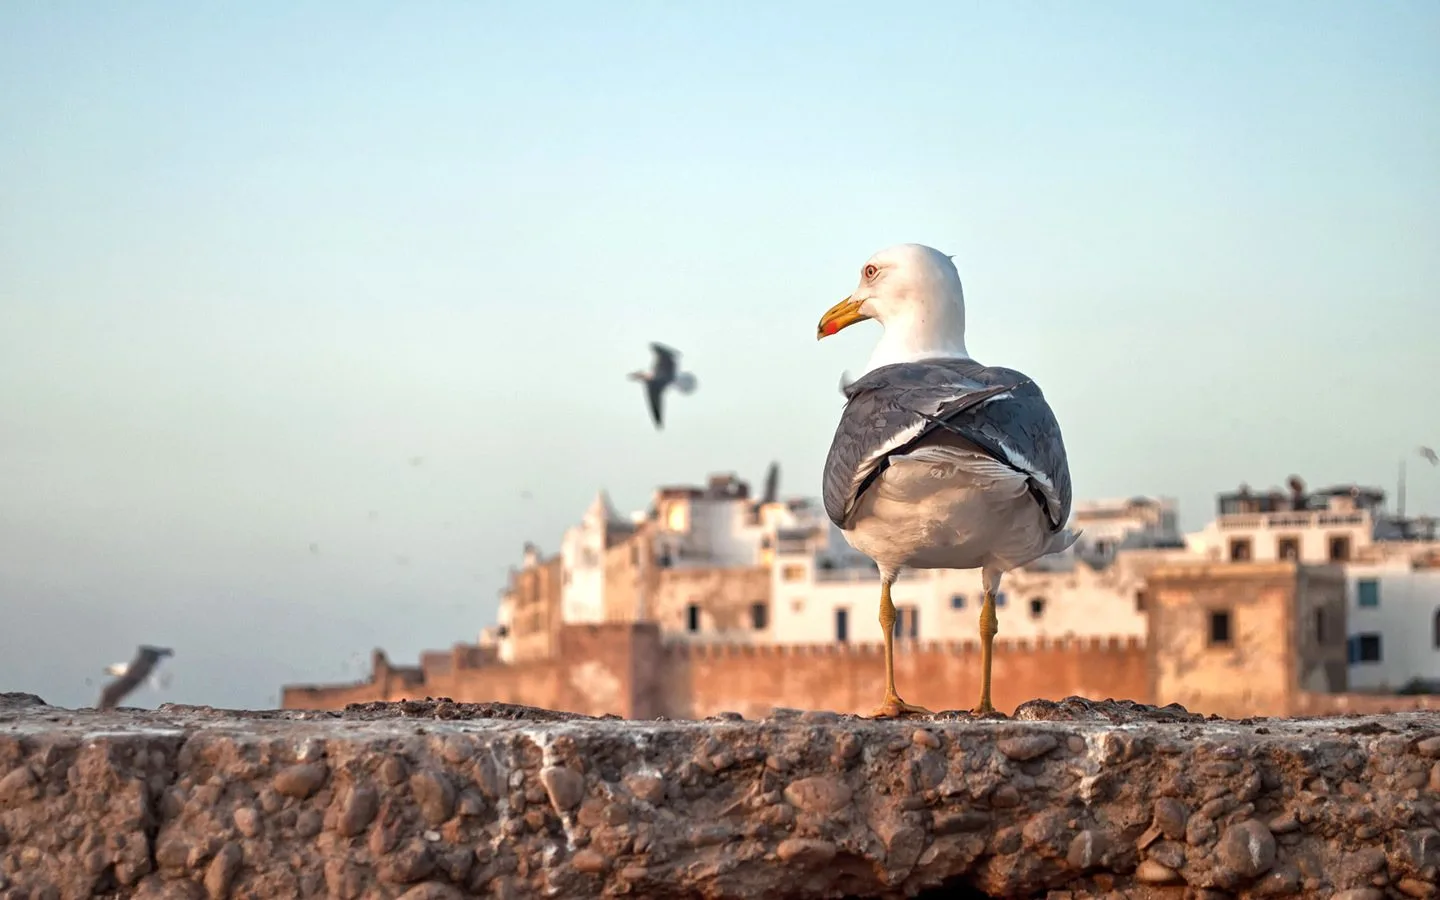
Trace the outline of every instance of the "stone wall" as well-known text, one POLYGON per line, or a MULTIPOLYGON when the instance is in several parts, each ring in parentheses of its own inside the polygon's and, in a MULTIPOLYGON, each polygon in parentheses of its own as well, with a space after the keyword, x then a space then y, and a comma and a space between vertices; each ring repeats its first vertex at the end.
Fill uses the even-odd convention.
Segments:
MULTIPOLYGON (((885 681, 882 644, 800 646, 679 644, 667 646, 661 683, 666 714, 676 717, 701 717, 729 710, 753 717, 767 714, 772 707, 814 708, 850 714, 867 714, 882 701, 885 681)), ((1033 698, 1058 699, 1072 695, 1140 699, 1148 697, 1147 658, 1143 643, 1133 638, 1060 640, 1039 642, 997 640, 993 661, 992 698, 997 708, 1008 711, 1033 698)), ((971 709, 979 695, 980 660, 978 643, 899 642, 895 659, 896 687, 906 700, 936 710, 971 709)))
MULTIPOLYGON (((884 673, 882 645, 805 646, 663 643, 656 625, 615 624, 564 626, 559 633, 557 659, 470 668, 456 667, 421 681, 380 677, 372 685, 286 686, 281 703, 285 709, 343 709, 348 703, 444 697, 460 702, 505 702, 597 715, 687 718, 729 711, 759 716, 774 706, 797 706, 846 713, 869 712, 883 699, 884 673)), ((1147 654, 1142 641, 1132 638, 1033 641, 996 639, 992 691, 996 707, 1006 711, 1035 698, 1056 699, 1074 694, 1148 700, 1147 654)), ((978 697, 980 668, 977 642, 899 642, 896 655, 896 686, 909 701, 937 709, 968 709, 978 697)))
POLYGON ((508 706, 415 702, 334 713, 236 713, 184 707, 102 713, 56 709, 0 694, 0 897, 39 898, 432 900, 621 897, 708 898, 1014 898, 1154 900, 1294 898, 1434 898, 1440 854, 1440 715, 1425 713, 1337 720, 1210 722, 1182 711, 1070 699, 1024 704, 1014 720, 940 716, 910 721, 871 721, 820 713, 697 722, 602 721, 508 706))

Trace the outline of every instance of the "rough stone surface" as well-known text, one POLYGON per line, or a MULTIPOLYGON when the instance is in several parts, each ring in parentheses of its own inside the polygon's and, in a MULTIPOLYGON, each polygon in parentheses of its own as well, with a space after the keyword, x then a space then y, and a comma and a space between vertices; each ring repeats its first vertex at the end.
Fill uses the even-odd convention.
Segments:
POLYGON ((466 897, 1043 897, 1049 900, 1314 897, 1433 898, 1440 871, 1440 790, 1432 773, 1440 754, 1440 713, 1306 720, 1206 720, 1177 708, 1072 699, 1024 704, 1013 719, 944 713, 920 720, 880 721, 788 711, 766 720, 626 721, 445 701, 369 704, 339 713, 251 713, 168 706, 156 711, 62 711, 26 695, 0 695, 0 898, 207 898, 336 897, 345 900, 449 900, 466 897))

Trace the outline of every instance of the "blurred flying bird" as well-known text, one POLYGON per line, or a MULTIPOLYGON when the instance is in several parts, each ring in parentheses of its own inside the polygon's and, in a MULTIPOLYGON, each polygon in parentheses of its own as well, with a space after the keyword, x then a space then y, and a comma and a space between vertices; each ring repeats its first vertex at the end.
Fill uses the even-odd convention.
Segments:
POLYGON ((694 391, 697 383, 692 373, 678 371, 679 352, 660 343, 652 343, 651 347, 654 354, 654 361, 650 372, 631 372, 628 378, 645 383, 648 404, 652 419, 657 429, 663 428, 662 395, 666 388, 672 385, 683 394, 689 394, 694 391))
POLYGON ((1435 450, 1427 446, 1422 446, 1417 449, 1419 454, 1433 465, 1440 464, 1440 459, 1435 450))
MULTIPOLYGON (((97 707, 100 711, 114 709, 121 700, 148 678, 161 660, 174 654, 171 649, 142 645, 138 649, 136 657, 128 663, 121 663, 107 667, 106 674, 119 676, 103 689, 97 707)), ((168 676, 164 681, 152 680, 151 687, 158 689, 169 684, 168 676)))

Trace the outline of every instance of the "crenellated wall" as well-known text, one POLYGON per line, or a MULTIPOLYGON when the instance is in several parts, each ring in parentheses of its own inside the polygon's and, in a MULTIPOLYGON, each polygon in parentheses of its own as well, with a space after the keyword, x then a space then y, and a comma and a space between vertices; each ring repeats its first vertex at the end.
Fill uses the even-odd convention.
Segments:
MULTIPOLYGON (((507 702, 597 715, 701 717, 724 711, 760 716, 775 706, 815 707, 840 712, 869 712, 883 696, 882 644, 796 645, 662 643, 659 629, 652 624, 567 625, 558 632, 559 657, 513 664, 457 665, 419 681, 384 676, 371 685, 286 687, 283 699, 284 708, 337 709, 354 702, 448 697, 458 702, 507 702)), ((993 695, 997 707, 1008 710, 1032 698, 1058 699, 1071 695, 1144 699, 1147 687, 1145 642, 1133 637, 1038 640, 995 640, 993 695)), ((977 642, 900 642, 896 654, 897 687, 907 700, 937 709, 968 709, 979 695, 980 656, 977 642)))

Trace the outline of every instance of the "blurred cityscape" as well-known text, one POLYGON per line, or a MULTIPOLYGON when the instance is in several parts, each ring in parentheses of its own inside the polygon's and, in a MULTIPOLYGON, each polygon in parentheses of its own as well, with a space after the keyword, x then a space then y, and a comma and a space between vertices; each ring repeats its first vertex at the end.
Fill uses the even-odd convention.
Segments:
MULTIPOLYGON (((1112 696, 1231 716, 1300 714, 1439 706, 1440 549, 1435 518, 1405 516, 1403 476, 1395 510, 1388 510, 1383 490, 1352 483, 1313 489, 1293 475, 1282 488, 1254 490, 1245 485, 1217 494, 1214 519, 1195 533, 1180 532, 1175 501, 1159 496, 1077 503, 1071 526, 1084 532, 1072 549, 1006 575, 997 603, 1001 620, 995 662, 995 701, 1002 710, 1036 697, 1112 696)), ((622 516, 602 490, 552 553, 528 543, 502 594, 497 623, 470 642, 423 654, 418 666, 395 665, 377 648, 368 679, 353 684, 285 686, 282 705, 288 708, 337 708, 353 702, 446 696, 458 702, 505 701, 594 714, 700 716, 726 711, 758 716, 777 706, 863 712, 879 701, 883 684, 876 567, 849 547, 814 499, 781 496, 778 467, 772 466, 760 493, 734 474, 713 474, 704 485, 659 486, 647 509, 622 516)), ((935 709, 968 709, 978 691, 980 570, 911 570, 896 585, 897 680, 907 698, 935 709)))

